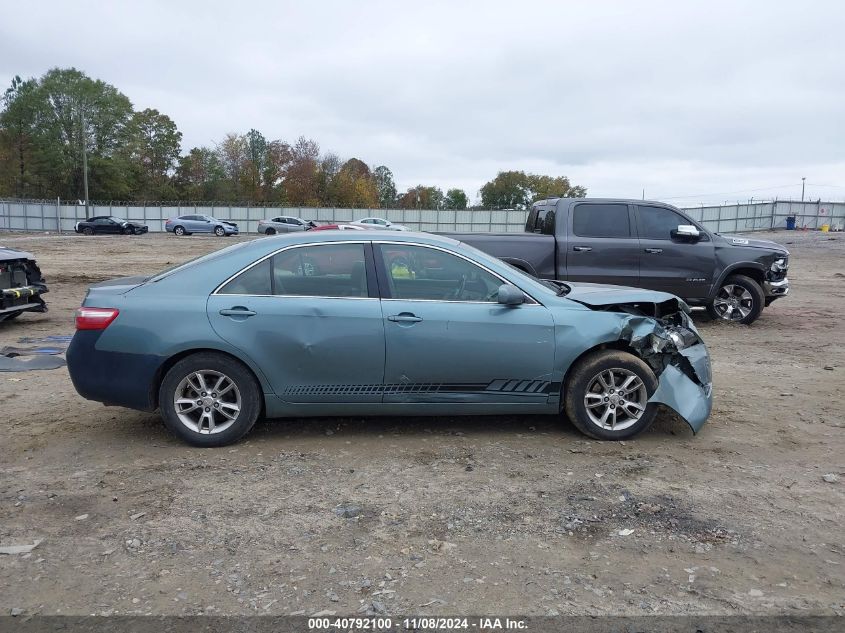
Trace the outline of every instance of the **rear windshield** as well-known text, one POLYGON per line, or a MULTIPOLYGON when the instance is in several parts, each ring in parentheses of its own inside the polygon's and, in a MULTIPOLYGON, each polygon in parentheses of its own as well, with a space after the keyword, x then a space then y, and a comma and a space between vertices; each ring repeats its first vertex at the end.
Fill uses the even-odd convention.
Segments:
POLYGON ((204 262, 211 261, 217 258, 231 253, 251 244, 251 241, 245 241, 198 257, 173 266, 158 273, 154 276, 148 279, 147 283, 152 282, 156 282, 176 272, 204 262))

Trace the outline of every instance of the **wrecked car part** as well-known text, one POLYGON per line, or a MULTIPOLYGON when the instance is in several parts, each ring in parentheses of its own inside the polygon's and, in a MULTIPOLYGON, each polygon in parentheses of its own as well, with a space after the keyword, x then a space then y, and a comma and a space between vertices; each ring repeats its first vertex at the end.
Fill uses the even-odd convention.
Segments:
POLYGON ((26 252, 15 249, 0 247, 0 321, 12 319, 27 311, 36 312, 47 312, 47 307, 41 295, 47 292, 47 286, 33 256, 26 252))

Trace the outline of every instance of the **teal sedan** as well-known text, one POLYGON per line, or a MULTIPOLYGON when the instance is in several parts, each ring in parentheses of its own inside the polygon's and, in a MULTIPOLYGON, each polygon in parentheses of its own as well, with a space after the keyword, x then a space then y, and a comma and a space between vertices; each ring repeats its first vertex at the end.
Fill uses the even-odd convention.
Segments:
POLYGON ((624 287, 544 281, 529 276, 461 242, 428 234, 380 231, 294 233, 239 243, 153 276, 116 279, 91 286, 76 317, 77 330, 66 355, 73 386, 86 399, 147 411, 159 410, 169 430, 196 446, 222 446, 236 441, 249 432, 259 417, 405 415, 556 414, 565 416, 582 432, 597 439, 626 440, 650 426, 660 404, 676 410, 696 433, 708 418, 712 406, 710 359, 681 299, 665 293, 624 287))

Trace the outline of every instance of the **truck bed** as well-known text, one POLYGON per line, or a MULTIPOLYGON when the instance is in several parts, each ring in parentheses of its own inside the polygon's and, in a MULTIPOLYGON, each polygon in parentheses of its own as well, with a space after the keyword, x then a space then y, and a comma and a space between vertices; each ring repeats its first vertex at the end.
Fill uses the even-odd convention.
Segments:
POLYGON ((555 236, 533 233, 504 232, 506 233, 439 233, 439 234, 475 247, 537 277, 554 279, 556 268, 555 256, 556 248, 555 236))

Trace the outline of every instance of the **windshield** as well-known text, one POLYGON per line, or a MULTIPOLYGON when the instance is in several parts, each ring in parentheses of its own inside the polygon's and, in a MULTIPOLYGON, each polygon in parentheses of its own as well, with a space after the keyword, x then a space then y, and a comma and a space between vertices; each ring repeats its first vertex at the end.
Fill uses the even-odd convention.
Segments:
POLYGON ((517 273, 520 277, 518 285, 524 290, 533 289, 538 289, 547 292, 553 292, 559 295, 568 293, 568 286, 553 281, 540 279, 533 276, 474 247, 462 241, 461 245, 465 248, 472 251, 473 255, 481 262, 489 266, 495 267, 497 265, 507 265, 511 273, 517 273), (560 292, 561 284, 566 288, 565 292, 560 292))

